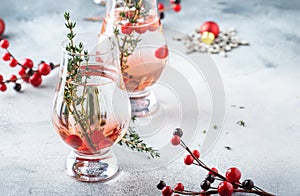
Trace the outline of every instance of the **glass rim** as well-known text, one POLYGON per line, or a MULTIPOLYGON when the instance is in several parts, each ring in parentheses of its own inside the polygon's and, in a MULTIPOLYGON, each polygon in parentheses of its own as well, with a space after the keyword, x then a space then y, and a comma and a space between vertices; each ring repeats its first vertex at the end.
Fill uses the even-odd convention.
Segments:
MULTIPOLYGON (((117 50, 118 49, 116 44, 112 42, 115 46, 116 47, 112 47, 111 50, 108 50, 102 53, 97 54, 95 53, 90 53, 86 54, 82 53, 82 54, 71 52, 66 50, 66 46, 70 40, 68 39, 64 39, 61 43, 61 49, 64 54, 67 54, 73 56, 78 56, 82 57, 87 56, 87 57, 96 56, 100 56, 107 55, 117 50)), ((116 40, 111 36, 106 34, 96 33, 78 33, 74 35, 76 36, 74 37, 83 35, 98 36, 96 37, 105 36, 107 38, 108 38, 113 41, 116 40)))

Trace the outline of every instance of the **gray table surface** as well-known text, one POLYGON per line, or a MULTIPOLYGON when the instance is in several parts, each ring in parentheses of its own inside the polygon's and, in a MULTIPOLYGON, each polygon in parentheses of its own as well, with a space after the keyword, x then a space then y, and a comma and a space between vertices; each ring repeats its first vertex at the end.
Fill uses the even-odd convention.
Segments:
MULTIPOLYGON (((257 185, 278 195, 300 195, 300 189, 300 130, 300 90, 299 85, 300 63, 300 14, 300 2, 296 0, 291 1, 275 0, 262 1, 182 0, 183 11, 177 14, 167 13, 163 22, 169 26, 174 27, 185 33, 189 33, 207 20, 216 20, 223 30, 234 26, 238 31, 238 36, 250 42, 251 46, 239 48, 229 53, 227 58, 216 55, 211 56, 221 74, 226 94, 226 114, 222 133, 214 148, 203 158, 207 164, 216 166, 222 171, 231 166, 237 166, 243 171, 243 178, 253 178, 257 185), (247 127, 241 127, 235 123, 240 120, 245 121, 247 127), (244 110, 231 105, 244 106, 244 110), (225 146, 230 146, 231 150, 226 149, 225 146)), ((0 94, 0 195, 161 195, 155 186, 161 178, 173 185, 179 180, 192 189, 197 188, 205 172, 198 168, 185 167, 181 162, 181 158, 154 171, 132 172, 124 168, 114 180, 104 183, 91 184, 78 182, 66 176, 63 170, 64 160, 69 151, 53 130, 50 120, 51 107, 57 72, 55 72, 45 79, 41 87, 35 88, 25 84, 22 93, 15 93, 11 88, 6 92, 0 94)), ((60 62, 60 41, 64 39, 63 12, 69 10, 78 24, 78 32, 98 32, 102 24, 82 21, 83 17, 100 15, 104 14, 104 8, 96 6, 92 0, 62 1, 0 0, 0 17, 6 21, 6 33, 12 45, 11 50, 19 59, 30 57, 37 62, 42 59, 60 62)), ((0 73, 7 75, 13 71, 0 61, 0 73)))

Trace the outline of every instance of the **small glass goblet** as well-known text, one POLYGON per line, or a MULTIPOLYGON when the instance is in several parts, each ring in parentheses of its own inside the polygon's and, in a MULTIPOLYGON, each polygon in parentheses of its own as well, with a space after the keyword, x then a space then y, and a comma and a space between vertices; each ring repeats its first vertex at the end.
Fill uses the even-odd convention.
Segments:
POLYGON ((119 61, 117 46, 114 38, 101 34, 76 34, 72 44, 69 40, 62 42, 62 58, 58 83, 55 94, 52 117, 53 125, 56 131, 62 139, 72 150, 68 156, 66 162, 66 173, 80 181, 94 182, 107 180, 113 177, 118 171, 117 159, 110 148, 123 137, 129 125, 131 115, 129 99, 127 93, 122 77, 119 61), (72 50, 76 46, 84 50, 72 50))

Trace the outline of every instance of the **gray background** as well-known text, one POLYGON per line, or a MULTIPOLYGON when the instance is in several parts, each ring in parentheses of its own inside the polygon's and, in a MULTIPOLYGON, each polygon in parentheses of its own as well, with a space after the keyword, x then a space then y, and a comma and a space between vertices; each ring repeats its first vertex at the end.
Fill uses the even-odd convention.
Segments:
MULTIPOLYGON (((184 33, 188 33, 197 28, 206 20, 213 20, 219 23, 220 28, 225 30, 234 26, 238 31, 238 36, 250 42, 251 46, 238 48, 229 53, 227 58, 216 55, 211 55, 222 76, 226 93, 226 115, 222 134, 214 148, 203 160, 209 165, 214 166, 225 172, 228 167, 235 166, 240 168, 244 178, 252 178, 258 186, 278 195, 300 195, 299 179, 300 175, 299 153, 300 137, 300 109, 299 67, 300 39, 300 2, 296 0, 292 1, 269 0, 239 1, 182 0, 182 13, 167 13, 163 23, 169 26, 177 28, 184 33), (240 120, 244 120, 247 127, 241 127, 235 123, 240 120), (230 146, 232 150, 227 150, 224 146, 230 146), (246 109, 237 109, 243 105, 246 109)), ((6 92, 0 94, 0 195, 160 195, 155 186, 161 178, 166 180, 170 186, 181 180, 189 189, 197 189, 205 173, 201 168, 183 166, 180 159, 156 171, 135 173, 128 171, 124 167, 118 177, 107 183, 90 184, 77 182, 65 175, 63 171, 64 158, 69 151, 53 130, 49 120, 57 71, 45 79, 42 86, 37 89, 27 85, 23 85, 24 92, 17 94, 11 88, 6 92)), ((74 20, 78 23, 78 32, 99 32, 101 23, 83 22, 82 17, 102 15, 105 9, 95 5, 92 0, 62 1, 0 0, 0 17, 6 21, 6 33, 11 43, 11 52, 20 59, 30 57, 36 61, 43 60, 60 62, 60 42, 64 39, 65 29, 62 15, 64 11, 70 11, 74 20)), ((0 61, 0 73, 7 75, 13 71, 4 62, 0 61)), ((197 141, 193 147, 197 148, 197 141)))

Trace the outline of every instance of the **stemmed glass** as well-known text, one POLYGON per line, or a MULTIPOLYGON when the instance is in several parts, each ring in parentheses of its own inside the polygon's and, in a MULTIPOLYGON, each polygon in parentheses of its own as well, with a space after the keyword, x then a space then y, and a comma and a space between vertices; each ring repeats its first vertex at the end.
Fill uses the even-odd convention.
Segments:
POLYGON ((75 36, 73 45, 78 45, 85 49, 80 52, 73 53, 66 50, 66 47, 70 46, 69 40, 62 42, 62 58, 58 83, 55 94, 52 117, 52 121, 55 129, 61 138, 72 150, 66 160, 66 173, 80 181, 94 182, 107 180, 114 176, 118 170, 117 159, 110 148, 123 137, 129 125, 131 115, 129 99, 123 81, 120 66, 116 40, 110 36, 94 34, 79 34, 75 36))
POLYGON ((106 15, 102 27, 102 32, 110 33, 115 35, 119 47, 120 63, 124 80, 130 99, 132 111, 132 115, 139 117, 148 116, 154 113, 158 107, 158 104, 156 98, 151 89, 152 86, 159 78, 166 65, 168 54, 168 50, 163 33, 162 25, 161 25, 157 10, 157 4, 156 0, 106 0, 106 15))

